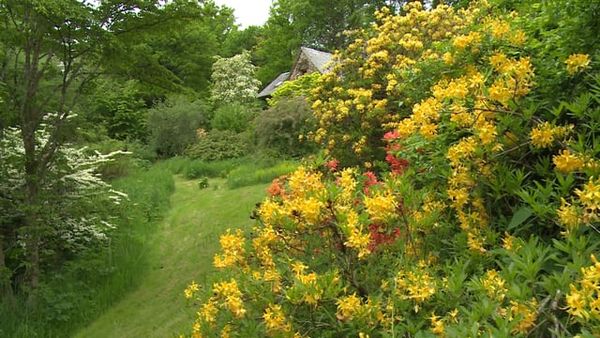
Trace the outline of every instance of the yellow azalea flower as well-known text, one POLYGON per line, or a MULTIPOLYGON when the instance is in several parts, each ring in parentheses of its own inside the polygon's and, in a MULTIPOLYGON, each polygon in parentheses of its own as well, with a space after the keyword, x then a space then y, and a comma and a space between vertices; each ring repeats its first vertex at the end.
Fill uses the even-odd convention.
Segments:
POLYGON ((441 336, 443 336, 445 332, 445 328, 443 320, 438 316, 436 316, 434 312, 429 318, 431 322, 431 329, 434 334, 441 336))
POLYGON ((513 95, 513 91, 507 86, 505 80, 497 79, 492 85, 489 89, 489 95, 490 99, 494 100, 500 103, 504 106, 507 106, 513 95))
POLYGON ((359 297, 355 293, 351 295, 339 298, 336 302, 337 306, 337 318, 341 320, 351 320, 360 310, 362 305, 359 297))
POLYGON ((572 315, 586 320, 589 316, 589 312, 585 310, 586 304, 584 298, 577 288, 571 283, 569 293, 566 297, 567 307, 567 312, 572 315))
POLYGON ((511 34, 509 38, 509 41, 513 44, 517 46, 523 46, 527 39, 527 37, 524 31, 522 30, 517 30, 517 31, 511 34))
POLYGON ((192 281, 190 285, 184 290, 184 294, 186 299, 191 299, 194 295, 199 289, 199 285, 193 281, 192 281))
POLYGON ((557 170, 563 173, 570 173, 581 169, 585 166, 585 161, 577 154, 572 154, 569 149, 564 149, 557 155, 553 156, 553 162, 555 165, 557 170))
POLYGON ((505 250, 510 251, 512 251, 519 248, 519 244, 514 242, 516 242, 516 238, 506 232, 505 231, 505 235, 502 240, 502 246, 505 250))
POLYGON ((447 52, 443 54, 442 58, 445 64, 450 65, 454 63, 454 58, 452 54, 453 53, 447 52))
POLYGON ((519 320, 518 321, 517 325, 513 328, 512 333, 515 334, 526 334, 535 326, 535 322, 537 319, 538 303, 536 299, 532 298, 530 301, 525 303, 521 302, 510 301, 511 320, 515 319, 519 320))
POLYGON ((397 210, 398 203, 394 195, 389 191, 383 193, 378 191, 372 196, 365 196, 364 201, 365 207, 372 221, 377 222, 383 221, 384 222, 389 220, 397 215, 397 210))
POLYGON ((213 291, 216 298, 222 301, 224 305, 236 318, 241 318, 245 316, 246 311, 243 304, 242 298, 242 294, 238 287, 237 283, 233 278, 228 282, 221 282, 213 284, 213 291))
POLYGON ((492 269, 487 271, 485 275, 481 280, 483 286, 485 290, 489 297, 496 300, 501 302, 505 298, 508 291, 506 286, 506 282, 500 275, 496 270, 492 269))
POLYGON ((591 176, 587 183, 583 186, 583 190, 578 189, 574 190, 587 212, 593 213, 599 211, 600 211, 600 178, 595 179, 591 176))
POLYGON ((476 253, 484 253, 488 251, 484 248, 484 241, 479 232, 472 231, 468 231, 467 234, 467 243, 470 250, 476 253))
POLYGON ((494 125, 490 122, 485 122, 475 128, 482 145, 487 145, 491 143, 495 140, 497 134, 495 125, 494 125))
POLYGON ((368 247, 370 242, 370 234, 361 232, 357 227, 351 227, 350 230, 347 241, 343 244, 358 251, 358 258, 361 259, 365 258, 370 252, 368 247))
POLYGON ((567 229, 567 233, 573 230, 578 226, 580 222, 580 218, 579 213, 577 207, 570 204, 563 198, 561 198, 561 205, 557 212, 559 218, 559 222, 567 229))
POLYGON ((553 126, 548 123, 549 122, 545 122, 535 127, 531 132, 530 135, 531 142, 533 146, 539 148, 543 148, 547 147, 553 143, 554 139, 554 135, 555 135, 553 126))
POLYGON ((220 242, 222 250, 222 254, 216 254, 214 257, 214 267, 221 268, 243 265, 245 249, 244 247, 245 241, 242 231, 238 229, 233 235, 228 228, 227 233, 220 237, 220 242))
POLYGON ((417 273, 410 271, 407 273, 399 272, 396 278, 396 285, 398 290, 403 296, 403 298, 411 300, 418 304, 426 301, 434 295, 436 291, 436 286, 432 277, 425 271, 420 271, 417 273))
POLYGON ((590 59, 588 54, 571 54, 565 62, 567 66, 567 71, 571 76, 586 69, 589 68, 590 59))
POLYGON ((265 311, 263 315, 263 319, 266 327, 268 331, 273 332, 291 332, 291 325, 287 321, 282 309, 280 305, 269 304, 265 311))
POLYGON ((499 39, 503 37, 508 34, 510 30, 510 26, 508 22, 500 20, 494 20, 489 24, 489 28, 494 38, 499 39))
POLYGON ((205 322, 210 323, 215 323, 218 310, 214 300, 211 299, 206 303, 202 305, 201 309, 198 313, 198 316, 202 318, 205 322))

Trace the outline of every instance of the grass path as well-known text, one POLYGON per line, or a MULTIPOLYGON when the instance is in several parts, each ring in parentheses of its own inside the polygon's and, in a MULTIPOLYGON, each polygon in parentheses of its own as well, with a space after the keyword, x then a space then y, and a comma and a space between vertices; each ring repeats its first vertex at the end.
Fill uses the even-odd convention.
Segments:
POLYGON ((182 292, 190 281, 194 280, 201 285, 211 277, 212 267, 212 257, 219 247, 218 237, 226 229, 251 225, 250 213, 256 203, 262 200, 266 185, 258 185, 232 190, 226 189, 224 180, 211 180, 209 189, 199 190, 195 181, 186 181, 177 177, 175 193, 171 196, 171 208, 158 230, 153 240, 152 250, 149 254, 153 263, 139 288, 128 295, 120 302, 75 336, 84 338, 99 337, 175 337, 180 333, 189 332, 195 310, 187 306, 182 292))

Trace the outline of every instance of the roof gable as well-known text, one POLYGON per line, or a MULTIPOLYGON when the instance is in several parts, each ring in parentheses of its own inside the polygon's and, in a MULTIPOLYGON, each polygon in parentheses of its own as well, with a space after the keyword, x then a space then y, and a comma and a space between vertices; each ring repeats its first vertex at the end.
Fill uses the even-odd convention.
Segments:
POLYGON ((306 47, 301 47, 301 53, 304 53, 313 65, 318 69, 320 73, 324 73, 328 70, 329 66, 329 62, 331 61, 332 57, 331 53, 321 51, 306 47))
POLYGON ((277 77, 268 85, 257 95, 258 98, 270 96, 282 83, 288 80, 290 76, 290 72, 286 72, 281 74, 277 77))

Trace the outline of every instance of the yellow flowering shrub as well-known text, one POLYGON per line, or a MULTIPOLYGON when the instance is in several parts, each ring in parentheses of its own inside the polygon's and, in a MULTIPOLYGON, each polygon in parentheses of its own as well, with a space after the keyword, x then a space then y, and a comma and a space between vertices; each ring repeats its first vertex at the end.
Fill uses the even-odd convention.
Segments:
MULTIPOLYGON (((256 223, 251 233, 225 232, 214 261, 222 279, 213 286, 213 294, 199 295, 200 307, 193 331, 209 334, 225 331, 242 336, 349 336, 372 337, 389 336, 494 337, 600 336, 598 289, 598 263, 594 257, 600 245, 600 78, 594 63, 599 54, 584 46, 548 50, 564 30, 553 31, 541 24, 535 15, 550 17, 545 6, 532 6, 524 16, 495 1, 475 1, 461 10, 444 4, 430 9, 417 2, 408 3, 399 14, 383 9, 370 29, 352 33, 353 41, 335 56, 333 71, 321 77, 312 93, 312 107, 320 127, 308 136, 323 146, 324 158, 310 158, 294 173, 274 181, 267 198, 255 209, 256 223)), ((184 294, 192 299, 197 293, 190 288, 184 294)))

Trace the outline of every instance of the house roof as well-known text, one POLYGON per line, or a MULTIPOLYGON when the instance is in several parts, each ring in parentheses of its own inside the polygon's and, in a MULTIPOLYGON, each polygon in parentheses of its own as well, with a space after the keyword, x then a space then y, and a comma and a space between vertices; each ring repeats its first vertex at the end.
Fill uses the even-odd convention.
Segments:
MULTIPOLYGON (((296 61, 295 64, 297 63, 301 55, 305 55, 309 61, 321 74, 325 73, 329 70, 330 66, 330 62, 332 58, 332 54, 325 52, 306 47, 301 47, 300 52, 296 61)), ((281 84, 289 79, 291 75, 291 72, 285 72, 278 76, 257 95, 258 98, 262 98, 270 96, 281 84)))
POLYGON ((301 47, 301 53, 305 54, 313 65, 318 69, 320 73, 326 73, 329 67, 329 62, 331 61, 332 55, 331 53, 321 51, 306 47, 301 47))
POLYGON ((281 74, 277 77, 258 94, 258 98, 270 96, 282 83, 289 79, 290 75, 290 72, 286 72, 281 74))

